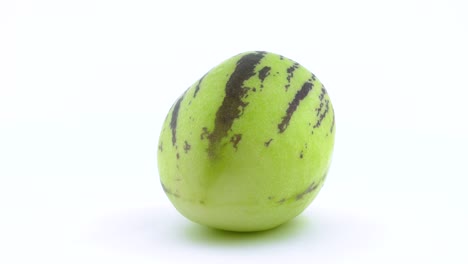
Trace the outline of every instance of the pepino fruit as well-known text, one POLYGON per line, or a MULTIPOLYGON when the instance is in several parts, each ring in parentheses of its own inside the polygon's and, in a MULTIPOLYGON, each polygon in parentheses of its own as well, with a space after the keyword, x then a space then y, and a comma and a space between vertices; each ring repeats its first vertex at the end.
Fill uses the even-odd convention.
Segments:
POLYGON ((208 72, 196 82, 174 103, 164 122, 159 141, 158 162, 161 185, 171 202, 182 215, 197 223, 218 229, 247 232, 271 229, 299 215, 315 198, 323 184, 329 168, 334 144, 335 126, 334 110, 326 90, 316 76, 296 62, 276 54, 264 52, 246 52, 230 58, 208 72))

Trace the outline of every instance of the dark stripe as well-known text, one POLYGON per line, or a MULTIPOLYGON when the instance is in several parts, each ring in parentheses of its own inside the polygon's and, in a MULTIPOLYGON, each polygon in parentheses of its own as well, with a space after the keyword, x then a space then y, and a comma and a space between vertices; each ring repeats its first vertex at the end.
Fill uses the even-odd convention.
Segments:
POLYGON ((244 108, 249 104, 241 100, 249 90, 243 87, 243 82, 255 75, 255 68, 259 63, 266 53, 262 52, 256 52, 254 53, 250 53, 240 58, 234 71, 227 82, 225 89, 225 96, 221 105, 216 113, 214 128, 212 132, 208 135, 209 143, 208 152, 210 156, 214 157, 217 144, 221 141, 222 138, 226 137, 233 124, 235 119, 240 117, 244 108))
POLYGON ((316 114, 317 117, 319 117, 319 116, 322 111, 323 105, 324 107, 324 103, 323 101, 327 92, 326 91, 325 87, 324 87, 322 83, 321 93, 319 94, 319 98, 320 102, 319 107, 315 109, 317 113, 316 114))
POLYGON ((240 142, 242 138, 242 134, 236 134, 232 136, 230 142, 233 143, 233 146, 236 151, 237 151, 238 147, 239 146, 237 146, 239 142, 240 142))
POLYGON ((333 133, 333 131, 335 124, 335 115, 333 107, 332 110, 332 116, 333 114, 332 124, 330 129, 330 133, 333 133))
POLYGON ((259 72, 259 80, 260 78, 261 82, 263 82, 265 78, 269 75, 269 71, 271 70, 271 67, 266 66, 262 68, 259 72))
POLYGON ((176 102, 174 106, 174 108, 172 114, 170 125, 172 132, 172 142, 175 147, 176 141, 176 134, 178 117, 179 113, 180 105, 186 93, 186 91, 176 102))
POLYGON ((160 182, 162 187, 164 191, 167 195, 171 195, 177 198, 180 198, 180 195, 174 192, 173 192, 165 186, 162 182, 162 181, 160 182))
POLYGON ((317 189, 320 183, 320 182, 317 183, 313 182, 305 191, 301 193, 296 196, 296 200, 300 200, 301 199, 307 194, 312 192, 317 189))
POLYGON ((289 103, 289 106, 286 112, 286 114, 283 118, 281 123, 279 124, 278 125, 279 132, 282 133, 285 131, 289 124, 291 118, 294 112, 296 111, 299 104, 308 94, 312 89, 313 85, 311 82, 308 82, 304 83, 301 89, 297 91, 297 92, 292 102, 289 103))
POLYGON ((172 193, 162 182, 161 180, 160 183, 165 193, 169 194, 173 194, 172 193))
POLYGON ((299 65, 296 61, 292 66, 287 69, 288 76, 287 77, 287 82, 288 82, 285 86, 285 88, 287 91, 290 86, 291 78, 293 77, 294 73, 295 70, 299 68, 299 65))
POLYGON ((325 109, 319 116, 319 118, 316 123, 313 127, 313 128, 317 128, 320 127, 322 122, 327 115, 329 111, 329 101, 327 98, 325 101, 325 109))
POLYGON ((196 87, 195 90, 193 97, 194 98, 195 98, 197 94, 200 89, 201 82, 202 82, 206 75, 206 73, 198 82, 196 87))

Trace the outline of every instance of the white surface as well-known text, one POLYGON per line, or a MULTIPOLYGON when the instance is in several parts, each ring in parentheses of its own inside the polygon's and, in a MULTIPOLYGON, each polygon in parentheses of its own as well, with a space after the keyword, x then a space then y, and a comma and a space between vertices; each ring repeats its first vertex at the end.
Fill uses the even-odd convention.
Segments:
POLYGON ((468 87, 468 11, 465 1, 320 1, 218 2, 194 1, 4 1, 0 5, 0 263, 220 263, 367 263, 468 263, 468 193, 468 171, 466 164, 468 153, 467 91, 468 87), (247 50, 266 50, 282 54, 299 62, 317 75, 326 86, 333 102, 337 118, 336 146, 332 166, 324 188, 310 207, 291 223, 270 232, 246 235, 211 231, 186 220, 175 211, 159 185, 156 156, 159 129, 170 106, 185 89, 212 67, 231 56, 247 50))

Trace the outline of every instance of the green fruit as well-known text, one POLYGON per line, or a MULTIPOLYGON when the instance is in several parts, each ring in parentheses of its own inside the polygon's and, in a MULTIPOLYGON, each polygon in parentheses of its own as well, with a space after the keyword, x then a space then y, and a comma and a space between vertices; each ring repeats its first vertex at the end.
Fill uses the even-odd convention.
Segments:
POLYGON ((330 163, 334 143, 335 121, 333 108, 325 88, 313 74, 297 63, 282 56, 265 52, 246 52, 227 60, 211 70, 187 90, 170 109, 161 131, 158 155, 158 164, 162 186, 169 199, 180 213, 192 221, 214 228, 235 231, 259 231, 273 228, 299 215, 313 200, 324 183, 330 163))

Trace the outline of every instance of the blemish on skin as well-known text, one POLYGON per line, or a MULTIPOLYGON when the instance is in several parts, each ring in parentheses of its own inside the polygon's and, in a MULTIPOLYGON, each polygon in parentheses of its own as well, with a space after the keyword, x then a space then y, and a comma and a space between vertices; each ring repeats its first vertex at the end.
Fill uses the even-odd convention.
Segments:
POLYGON ((159 145, 158 149, 159 149, 161 153, 163 150, 163 145, 162 141, 159 145))
POLYGON ((191 145, 187 143, 189 142, 185 141, 184 144, 184 149, 185 153, 189 153, 187 152, 191 149, 191 145))
POLYGON ((208 127, 203 127, 202 130, 203 132, 201 133, 200 138, 202 140, 208 137, 210 133, 209 132, 207 128, 208 127))
POLYGON ((303 160, 303 151, 301 151, 299 156, 301 160, 302 158, 303 160))
POLYGON ((199 200, 199 203, 203 205, 205 204, 205 201, 201 200, 199 200))
POLYGON ((181 158, 180 157, 179 153, 177 153, 176 156, 177 159, 181 158))
POLYGON ((269 147, 269 146, 273 139, 271 137, 269 140, 264 143, 265 147, 269 147))
POLYGON ((269 196, 268 199, 268 200, 272 200, 274 197, 273 196, 269 196))
POLYGON ((282 204, 287 200, 284 198, 280 200, 276 203, 282 204))

